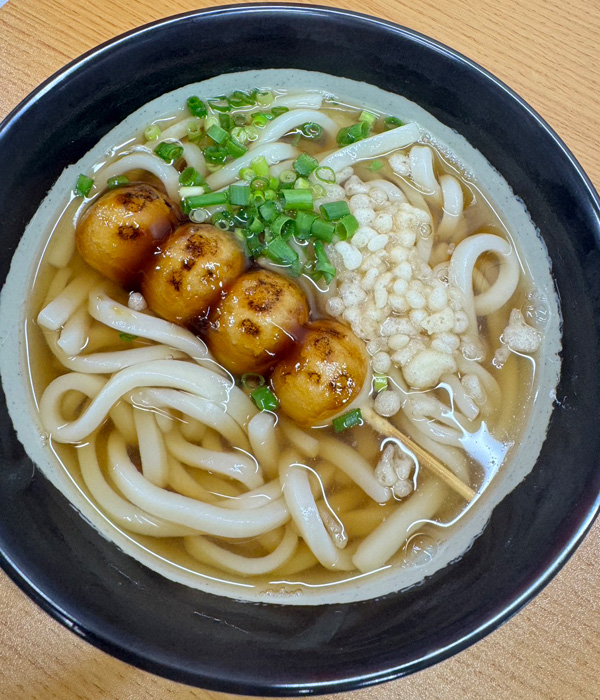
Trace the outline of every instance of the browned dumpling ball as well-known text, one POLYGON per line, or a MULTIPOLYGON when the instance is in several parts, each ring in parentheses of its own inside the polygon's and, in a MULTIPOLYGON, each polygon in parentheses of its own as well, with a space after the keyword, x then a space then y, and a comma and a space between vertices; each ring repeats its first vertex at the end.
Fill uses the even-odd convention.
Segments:
POLYGON ((178 228, 160 247, 160 251, 147 267, 142 276, 142 292, 150 308, 162 318, 180 324, 193 324, 197 319, 205 317, 211 305, 215 303, 224 287, 232 283, 245 269, 246 261, 241 245, 232 233, 220 230, 211 225, 188 223, 178 228))
POLYGON ((126 285, 135 278, 162 240, 175 228, 177 221, 174 208, 168 198, 153 186, 146 184, 138 184, 118 188, 107 192, 91 205, 79 222, 76 229, 76 242, 80 254, 89 265, 111 279, 126 285))
POLYGON ((306 297, 299 285, 285 276, 266 269, 247 272, 236 280, 211 313, 207 341, 210 349, 217 360, 226 368, 235 373, 257 372, 262 373, 275 363, 280 356, 291 348, 302 326, 308 322, 309 309, 306 297))
POLYGON ((363 342, 347 327, 336 321, 322 320, 312 323, 307 329, 304 338, 291 354, 276 366, 272 379, 273 388, 284 412, 299 425, 306 427, 323 425, 353 401, 361 391, 368 373, 368 357, 363 342))

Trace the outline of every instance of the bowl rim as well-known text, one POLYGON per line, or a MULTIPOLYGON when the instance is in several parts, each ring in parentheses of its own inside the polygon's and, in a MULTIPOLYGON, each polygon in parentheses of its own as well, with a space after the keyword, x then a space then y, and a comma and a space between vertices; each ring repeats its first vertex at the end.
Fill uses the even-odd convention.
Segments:
MULTIPOLYGON (((393 21, 346 9, 318 5, 256 2, 245 4, 231 4, 199 9, 168 16, 132 29, 107 40, 76 57, 50 76, 18 103, 0 123, 0 140, 13 124, 43 96, 68 79, 71 75, 119 45, 150 33, 156 29, 186 21, 191 18, 235 13, 240 15, 261 13, 276 14, 296 13, 315 18, 330 17, 353 20, 394 32, 411 42, 417 42, 436 54, 440 54, 480 75, 524 110, 562 153, 585 191, 586 204, 598 221, 598 228, 592 233, 600 245, 600 197, 577 159, 551 126, 522 98, 510 87, 478 63, 441 42, 393 21)), ((299 685, 295 684, 269 685, 259 682, 241 687, 226 679, 202 677, 203 687, 223 692, 248 693, 255 695, 280 695, 317 694, 353 690, 396 679, 444 660, 477 642, 513 616, 548 584, 566 563, 580 544, 600 512, 600 492, 549 564, 537 569, 532 583, 523 590, 510 593, 496 608, 500 610, 448 645, 436 648, 428 654, 410 662, 385 668, 370 674, 299 685)), ((7 552, 0 550, 0 567, 21 590, 54 619, 86 641, 117 658, 144 670, 181 682, 192 682, 190 674, 182 672, 173 662, 150 660, 140 652, 134 652, 80 626, 76 617, 54 603, 10 557, 7 552)))

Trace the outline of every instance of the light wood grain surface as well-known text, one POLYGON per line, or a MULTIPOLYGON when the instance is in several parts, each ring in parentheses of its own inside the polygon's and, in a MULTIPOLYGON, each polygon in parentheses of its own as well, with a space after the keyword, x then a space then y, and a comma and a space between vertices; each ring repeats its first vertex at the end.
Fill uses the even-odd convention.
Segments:
MULTIPOLYGON (((600 0, 497 0, 491 4, 478 0, 391 0, 340 0, 334 4, 398 22, 444 42, 483 65, 517 91, 559 132, 596 185, 600 187, 598 136, 600 125, 600 0)), ((366 690, 335 696, 343 700, 460 700, 474 698, 524 700, 600 699, 600 592, 599 587, 600 525, 598 521, 578 551, 559 575, 527 608, 489 637, 454 658, 411 677, 366 690)), ((180 685, 132 668, 94 649, 48 617, 2 575, 0 581, 0 699, 5 700, 183 700, 230 697, 180 685)), ((205 0, 108 0, 93 3, 88 0, 10 0, 0 10, 0 119, 37 85, 70 60, 103 41, 146 22, 180 12, 218 4, 205 0)))

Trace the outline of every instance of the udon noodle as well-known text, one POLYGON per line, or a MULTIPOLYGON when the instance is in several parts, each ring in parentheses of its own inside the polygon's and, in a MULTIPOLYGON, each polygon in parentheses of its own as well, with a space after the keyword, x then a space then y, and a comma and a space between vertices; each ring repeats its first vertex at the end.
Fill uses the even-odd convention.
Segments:
MULTIPOLYGON (((75 192, 56 220, 40 262, 27 312, 27 359, 42 432, 62 467, 64 488, 99 528, 135 557, 178 581, 235 597, 301 602, 371 597, 415 582, 465 550, 496 500, 527 472, 514 466, 539 386, 549 395, 555 383, 558 312, 547 275, 532 280, 527 252, 543 250, 530 224, 509 231, 506 212, 488 197, 483 183, 431 127, 432 118, 417 122, 406 102, 386 102, 376 90, 373 103, 353 102, 326 92, 287 87, 277 73, 269 84, 258 73, 253 91, 248 76, 228 76, 222 89, 202 84, 174 93, 170 101, 132 116, 79 166, 75 192), (357 578, 367 592, 347 593, 357 578), (111 225, 119 236, 104 244, 111 225)), ((526 461, 531 469, 546 427, 549 399, 538 411, 538 435, 526 461)))

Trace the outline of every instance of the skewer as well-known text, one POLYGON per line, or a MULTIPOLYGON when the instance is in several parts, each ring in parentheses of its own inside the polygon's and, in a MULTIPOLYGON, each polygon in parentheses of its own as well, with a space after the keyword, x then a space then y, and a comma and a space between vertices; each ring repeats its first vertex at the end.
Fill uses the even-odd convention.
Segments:
POLYGON ((361 408, 363 420, 379 433, 397 439, 408 449, 414 453, 422 464, 443 481, 468 502, 472 501, 477 493, 460 479, 456 475, 433 456, 392 425, 389 421, 379 415, 370 407, 361 408))

